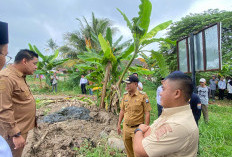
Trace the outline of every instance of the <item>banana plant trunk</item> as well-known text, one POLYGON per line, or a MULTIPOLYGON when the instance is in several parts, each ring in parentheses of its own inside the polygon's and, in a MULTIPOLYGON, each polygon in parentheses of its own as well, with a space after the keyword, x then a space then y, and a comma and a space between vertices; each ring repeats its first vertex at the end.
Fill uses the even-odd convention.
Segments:
POLYGON ((133 55, 123 72, 119 80, 116 84, 116 85, 111 87, 112 92, 113 91, 115 90, 115 92, 113 92, 110 98, 111 98, 110 103, 111 112, 118 114, 119 106, 119 102, 121 95, 120 85, 124 76, 128 70, 128 69, 135 58, 139 51, 139 40, 137 37, 135 40, 135 45, 134 43, 135 50, 133 55))
POLYGON ((107 63, 106 70, 104 79, 103 86, 101 95, 101 99, 100 106, 101 108, 105 108, 105 104, 104 100, 106 96, 106 90, 108 81, 110 77, 110 73, 112 68, 112 64, 110 61, 107 63))

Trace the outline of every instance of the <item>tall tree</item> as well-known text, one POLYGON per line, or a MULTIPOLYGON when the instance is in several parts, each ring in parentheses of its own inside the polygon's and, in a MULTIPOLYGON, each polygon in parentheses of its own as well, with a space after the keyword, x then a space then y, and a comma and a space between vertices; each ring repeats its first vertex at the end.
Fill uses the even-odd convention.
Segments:
MULTIPOLYGON (((86 18, 84 16, 82 21, 80 18, 76 18, 80 25, 80 27, 78 31, 76 31, 65 34, 65 39, 67 42, 67 44, 61 47, 60 50, 62 52, 62 56, 65 58, 70 58, 75 59, 79 58, 76 56, 79 54, 83 54, 86 50, 87 52, 86 43, 88 42, 90 47, 92 47, 97 50, 101 50, 100 45, 95 41, 98 41, 98 35, 101 34, 104 36, 106 35, 106 31, 108 27, 111 27, 111 21, 108 19, 100 19, 95 17, 94 13, 92 13, 92 18, 91 22, 88 22, 86 18)), ((113 33, 117 30, 113 29, 112 33, 113 33)))

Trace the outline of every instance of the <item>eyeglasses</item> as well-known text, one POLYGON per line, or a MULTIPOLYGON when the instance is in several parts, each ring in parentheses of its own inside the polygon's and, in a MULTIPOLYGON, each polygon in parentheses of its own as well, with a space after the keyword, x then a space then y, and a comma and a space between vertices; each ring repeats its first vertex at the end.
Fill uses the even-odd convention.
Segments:
POLYGON ((6 57, 6 64, 9 63, 12 58, 13 57, 7 56, 6 57))
POLYGON ((1 54, 0 52, 0 56, 1 55, 5 56, 6 62, 6 64, 10 62, 9 61, 13 58, 7 55, 1 54))

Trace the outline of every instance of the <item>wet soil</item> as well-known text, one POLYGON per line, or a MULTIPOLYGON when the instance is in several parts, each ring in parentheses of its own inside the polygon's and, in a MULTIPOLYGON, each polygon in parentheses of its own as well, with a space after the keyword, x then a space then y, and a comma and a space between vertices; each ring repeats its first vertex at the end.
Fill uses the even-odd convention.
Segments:
POLYGON ((35 96, 41 100, 46 99, 49 103, 37 109, 38 124, 37 128, 29 132, 27 140, 27 144, 24 149, 23 156, 28 157, 71 157, 76 156, 76 151, 75 149, 80 147, 84 141, 88 140, 91 144, 91 147, 95 147, 98 142, 101 138, 101 134, 108 134, 112 131, 116 131, 116 127, 117 121, 118 116, 108 112, 99 109, 94 105, 89 105, 89 103, 74 99, 70 97, 62 96, 45 96, 47 97, 35 96), (60 116, 64 115, 67 119, 61 118, 57 118, 56 115, 60 116), (55 121, 58 119, 63 121, 55 121))

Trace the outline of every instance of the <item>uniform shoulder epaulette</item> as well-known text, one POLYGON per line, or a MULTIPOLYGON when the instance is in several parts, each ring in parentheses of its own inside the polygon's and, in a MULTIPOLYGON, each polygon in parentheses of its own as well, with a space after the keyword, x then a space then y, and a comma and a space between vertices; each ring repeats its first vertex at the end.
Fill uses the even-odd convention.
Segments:
POLYGON ((146 94, 146 92, 140 91, 139 92, 139 93, 144 94, 146 94))
POLYGON ((6 70, 2 70, 0 73, 1 76, 9 76, 10 74, 10 72, 6 70))
POLYGON ((128 92, 124 92, 124 96, 126 94, 128 94, 128 92))

